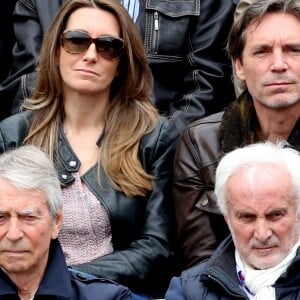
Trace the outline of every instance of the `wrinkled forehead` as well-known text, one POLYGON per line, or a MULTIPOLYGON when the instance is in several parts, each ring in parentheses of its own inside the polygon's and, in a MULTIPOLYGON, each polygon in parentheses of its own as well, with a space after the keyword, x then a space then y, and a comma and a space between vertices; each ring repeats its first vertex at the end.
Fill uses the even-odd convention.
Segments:
POLYGON ((281 41, 292 39, 299 38, 300 30, 300 19, 292 14, 280 13, 268 13, 259 20, 255 20, 250 23, 246 29, 245 34, 245 43, 249 42, 249 40, 254 39, 258 42, 270 41, 283 40, 281 41))
POLYGON ((228 209, 233 209, 252 208, 257 208, 262 210, 276 207, 287 208, 297 206, 295 191, 290 175, 287 169, 281 165, 267 164, 262 165, 257 165, 244 167, 240 169, 232 176, 228 180, 226 188, 227 192, 227 200, 226 202, 228 209))

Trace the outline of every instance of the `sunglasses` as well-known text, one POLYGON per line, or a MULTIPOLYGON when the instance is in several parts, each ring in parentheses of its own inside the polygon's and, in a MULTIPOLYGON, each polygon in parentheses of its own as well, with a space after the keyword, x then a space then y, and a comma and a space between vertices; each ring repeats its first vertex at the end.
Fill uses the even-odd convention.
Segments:
POLYGON ((91 38, 87 33, 79 31, 64 31, 61 36, 61 44, 65 51, 71 54, 79 54, 87 51, 91 44, 94 43, 98 54, 105 59, 110 60, 114 60, 118 59, 121 55, 123 51, 124 47, 124 43, 123 39, 110 36, 102 36, 98 38, 91 38))

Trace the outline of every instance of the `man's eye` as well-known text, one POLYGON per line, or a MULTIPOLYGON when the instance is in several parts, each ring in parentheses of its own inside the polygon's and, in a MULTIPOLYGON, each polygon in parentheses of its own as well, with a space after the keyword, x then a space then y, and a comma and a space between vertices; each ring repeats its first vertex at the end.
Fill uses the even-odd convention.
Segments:
POLYGON ((243 214, 245 215, 240 215, 239 218, 240 220, 246 223, 251 222, 255 219, 255 216, 248 214, 243 214))
POLYGON ((30 221, 35 221, 37 219, 36 216, 31 215, 28 215, 24 216, 21 218, 25 221, 32 222, 30 221))
POLYGON ((268 219, 272 221, 276 221, 280 219, 284 216, 284 213, 282 212, 274 212, 270 214, 267 216, 268 219))
POLYGON ((300 54, 300 48, 292 48, 291 47, 290 52, 296 54, 300 54))
POLYGON ((255 57, 256 56, 259 56, 267 54, 269 52, 267 50, 261 49, 263 50, 258 50, 254 52, 255 57))

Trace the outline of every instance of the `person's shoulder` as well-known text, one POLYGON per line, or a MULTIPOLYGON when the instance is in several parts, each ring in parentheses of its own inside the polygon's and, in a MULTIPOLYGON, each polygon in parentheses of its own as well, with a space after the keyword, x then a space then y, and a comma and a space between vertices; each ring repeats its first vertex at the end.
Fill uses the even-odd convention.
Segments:
POLYGON ((166 299, 168 300, 199 299, 203 299, 205 294, 203 286, 201 282, 201 275, 206 265, 206 261, 199 264, 188 269, 183 271, 179 277, 174 277, 171 281, 168 290, 166 294, 166 299))
POLYGON ((157 121, 157 124, 155 130, 157 130, 162 131, 160 130, 167 131, 173 131, 178 133, 178 128, 177 130, 175 123, 177 121, 166 117, 160 116, 157 121))
POLYGON ((175 125, 175 121, 164 117, 159 117, 159 118, 155 127, 152 131, 145 135, 143 139, 143 144, 151 144, 155 145, 159 142, 161 144, 169 144, 175 142, 179 136, 179 132, 175 125))
POLYGON ((222 120, 222 119, 224 112, 222 111, 223 112, 216 113, 200 119, 192 123, 182 132, 181 137, 184 140, 197 141, 197 143, 202 143, 202 141, 210 141, 211 144, 212 142, 213 147, 216 147, 215 143, 219 142, 218 136, 219 136, 220 127, 222 120))
POLYGON ((204 261, 200 263, 183 271, 182 270, 181 276, 182 280, 200 279, 200 277, 207 264, 207 261, 204 261))
POLYGON ((22 143, 24 139, 28 133, 29 128, 32 121, 32 112, 26 111, 27 112, 22 112, 18 114, 15 114, 5 119, 0 122, 0 126, 1 138, 8 148, 17 146, 22 143))
POLYGON ((207 265, 207 260, 198 264, 187 269, 182 271, 179 277, 178 277, 183 285, 185 284, 192 285, 193 285, 193 282, 199 282, 200 280, 201 274, 202 276, 203 271, 207 265))
POLYGON ((106 300, 114 300, 118 299, 123 300, 132 299, 132 294, 130 290, 126 287, 111 280, 105 278, 101 278, 69 268, 69 270, 71 277, 71 281, 77 292, 78 299, 98 299, 101 294, 101 299, 106 300))
POLYGON ((23 124, 21 123, 27 124, 31 121, 33 114, 31 111, 25 111, 15 114, 12 115, 0 121, 0 126, 2 127, 9 126, 12 124, 23 124))
POLYGON ((23 112, 16 114, 12 115, 4 119, 0 122, 0 129, 2 133, 9 136, 13 136, 15 134, 25 131, 27 132, 32 120, 32 112, 26 111, 27 112, 23 112))
POLYGON ((195 128, 202 127, 210 126, 213 124, 218 125, 221 123, 224 112, 225 111, 220 111, 222 112, 215 113, 199 119, 190 124, 187 128, 187 130, 195 130, 195 128))

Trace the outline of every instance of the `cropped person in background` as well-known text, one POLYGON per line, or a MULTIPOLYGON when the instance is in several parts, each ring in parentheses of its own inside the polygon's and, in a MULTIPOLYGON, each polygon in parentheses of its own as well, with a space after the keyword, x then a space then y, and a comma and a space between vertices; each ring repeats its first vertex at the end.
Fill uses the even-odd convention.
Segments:
POLYGON ((233 21, 234 5, 231 0, 194 0, 190 1, 182 0, 159 1, 155 0, 140 1, 146 5, 141 9, 136 23, 142 36, 145 49, 154 78, 154 102, 160 113, 175 120, 177 128, 181 131, 189 124, 201 117, 220 111, 229 103, 234 100, 234 90, 232 80, 232 70, 230 60, 227 56, 225 51, 228 34, 233 21))
POLYGON ((151 101, 151 95, 153 78, 145 55, 142 41, 135 25, 125 9, 117 0, 69 0, 62 5, 43 40, 37 72, 37 84, 33 97, 26 100, 25 111, 2 121, 0 125, 0 152, 25 144, 32 144, 45 149, 55 164, 63 190, 64 220, 59 237, 68 264, 81 271, 110 279, 127 286, 134 291, 159 296, 164 292, 168 282, 173 253, 171 246, 172 216, 170 195, 174 146, 178 133, 172 122, 159 116, 151 101))
POLYGON ((128 289, 107 279, 101 279, 69 269, 67 267, 60 244, 57 239, 58 233, 61 227, 63 217, 62 206, 62 195, 57 173, 47 155, 36 147, 27 145, 0 155, 0 299, 19 299, 23 300, 34 299, 55 299, 59 300, 68 299, 72 300, 89 299, 99 299, 99 294, 103 300, 125 300, 134 299, 128 289))
POLYGON ((236 7, 234 14, 234 19, 236 19, 240 17, 242 15, 249 5, 258 0, 239 0, 236 7))
MULTIPOLYGON (((12 61, 12 49, 15 39, 14 40, 13 23, 12 16, 16 0, 9 0, 5 1, 0 1, 0 63, 1 67, 0 72, 0 83, 6 78, 11 67, 12 61)), ((5 109, 5 106, 0 109, 5 109)))
MULTIPOLYGON (((181 132, 186 125, 199 118, 222 110, 226 105, 234 99, 234 90, 232 80, 232 70, 230 60, 226 55, 225 47, 229 30, 232 23, 235 6, 231 0, 226 1, 222 0, 173 0, 167 1, 147 0, 120 0, 135 21, 143 40, 146 53, 154 78, 153 102, 161 114, 176 120, 175 124, 181 132)), ((14 63, 10 74, 0 87, 0 100, 10 105, 9 109, 1 112, 0 119, 18 111, 24 99, 32 95, 36 82, 35 70, 42 40, 45 33, 56 12, 65 0, 17 0, 14 19, 14 28, 16 36, 16 42, 13 53, 14 63)))
POLYGON ((222 156, 238 147, 266 140, 273 142, 280 140, 285 140, 300 151, 300 125, 299 121, 300 105, 300 2, 296 0, 259 0, 248 6, 242 19, 238 18, 233 26, 229 36, 228 51, 234 62, 237 75, 244 85, 244 92, 222 112, 203 118, 189 126, 180 138, 175 156, 173 197, 177 223, 177 231, 183 270, 209 258, 218 245, 229 233, 228 228, 217 206, 214 192, 215 176, 215 170, 222 156))

